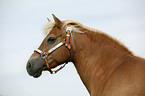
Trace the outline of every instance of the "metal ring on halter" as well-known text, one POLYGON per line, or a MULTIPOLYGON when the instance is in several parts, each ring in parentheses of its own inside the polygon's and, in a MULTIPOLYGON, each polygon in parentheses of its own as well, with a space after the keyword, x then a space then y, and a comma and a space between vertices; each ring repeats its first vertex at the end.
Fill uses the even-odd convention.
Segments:
POLYGON ((47 52, 43 52, 45 53, 41 54, 41 56, 44 60, 45 57, 46 59, 48 55, 44 54, 47 52))

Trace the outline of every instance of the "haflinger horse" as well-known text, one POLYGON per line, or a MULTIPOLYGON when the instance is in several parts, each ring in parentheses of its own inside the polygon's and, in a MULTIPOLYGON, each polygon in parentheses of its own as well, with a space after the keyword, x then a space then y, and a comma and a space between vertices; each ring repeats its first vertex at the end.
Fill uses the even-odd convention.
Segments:
POLYGON ((34 52, 28 61, 26 68, 29 75, 37 78, 41 75, 42 71, 47 70, 52 74, 57 72, 64 67, 67 62, 72 62, 76 68, 79 75, 84 84, 91 96, 145 96, 145 59, 136 56, 130 51, 121 43, 115 39, 103 32, 89 27, 85 26, 77 21, 73 20, 66 19, 62 20, 58 19, 55 15, 53 15, 54 21, 50 21, 49 23, 45 25, 44 29, 46 36, 38 49, 34 51, 34 52), (61 66, 58 70, 54 71, 53 67, 55 70, 57 66, 61 66))

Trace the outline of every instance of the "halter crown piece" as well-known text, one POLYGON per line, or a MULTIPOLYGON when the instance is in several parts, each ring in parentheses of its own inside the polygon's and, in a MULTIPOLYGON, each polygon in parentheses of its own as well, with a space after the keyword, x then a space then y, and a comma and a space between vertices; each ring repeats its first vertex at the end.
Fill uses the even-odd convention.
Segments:
POLYGON ((59 48, 64 45, 70 50, 71 49, 70 40, 72 30, 71 25, 72 24, 68 24, 66 30, 66 39, 64 39, 64 41, 59 43, 55 46, 46 52, 44 52, 38 49, 33 51, 35 52, 39 54, 40 54, 41 58, 44 59, 45 62, 47 67, 51 74, 55 74, 56 73, 63 68, 64 68, 67 63, 66 63, 58 69, 54 71, 52 70, 51 69, 49 64, 47 60, 47 57, 52 53, 59 48))

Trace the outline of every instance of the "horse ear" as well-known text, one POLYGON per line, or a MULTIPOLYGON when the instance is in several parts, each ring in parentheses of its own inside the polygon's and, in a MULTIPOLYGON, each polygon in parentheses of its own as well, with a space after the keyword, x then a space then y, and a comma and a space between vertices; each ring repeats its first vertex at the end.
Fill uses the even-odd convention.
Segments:
POLYGON ((57 25, 60 29, 62 27, 62 23, 61 20, 60 20, 53 14, 52 13, 55 23, 56 23, 56 27, 57 25))
POLYGON ((49 23, 51 21, 48 17, 47 19, 49 23))

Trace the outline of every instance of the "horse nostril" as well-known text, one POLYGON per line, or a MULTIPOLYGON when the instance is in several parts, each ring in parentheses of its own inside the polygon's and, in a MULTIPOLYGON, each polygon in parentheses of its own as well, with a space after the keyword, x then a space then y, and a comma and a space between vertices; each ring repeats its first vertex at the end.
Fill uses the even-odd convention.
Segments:
POLYGON ((31 69, 32 65, 30 62, 29 62, 27 66, 28 69, 31 69))

